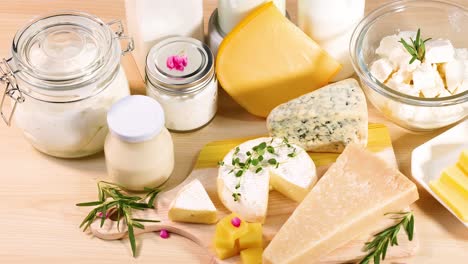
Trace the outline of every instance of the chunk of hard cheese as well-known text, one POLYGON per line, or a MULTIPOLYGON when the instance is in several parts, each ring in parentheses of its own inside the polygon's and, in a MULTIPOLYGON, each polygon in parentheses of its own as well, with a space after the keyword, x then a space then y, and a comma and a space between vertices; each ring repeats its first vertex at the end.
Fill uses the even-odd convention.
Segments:
POLYGON ((252 12, 233 29, 224 39, 219 48, 216 64, 216 73, 221 86, 243 107, 249 112, 257 116, 266 117, 273 108, 282 103, 323 86, 341 69, 341 65, 325 52, 322 48, 291 22, 276 8, 272 2, 268 2, 252 12))
POLYGON ((262 264, 262 258, 263 248, 251 248, 243 250, 240 252, 242 264, 262 264))
POLYGON ((176 197, 170 206, 168 214, 170 220, 179 222, 198 223, 211 224, 217 222, 217 211, 214 205, 200 181, 196 179, 185 186, 177 193, 176 197))
POLYGON ((239 246, 240 250, 242 250, 250 248, 263 248, 263 241, 262 224, 260 223, 248 223, 248 229, 247 233, 243 236, 239 238, 239 246))
POLYGON ((356 237, 369 231, 383 218, 385 213, 399 211, 418 199, 417 187, 406 177, 378 157, 357 145, 353 144, 348 146, 326 173, 309 193, 278 232, 264 252, 263 257, 264 263, 314 263, 322 256, 345 244, 356 237))
POLYGON ((248 222, 241 220, 240 226, 236 227, 232 225, 231 220, 236 217, 240 218, 238 215, 233 213, 225 217, 217 224, 215 234, 214 243, 216 248, 225 248, 230 249, 234 248, 238 239, 243 236, 247 234, 248 230, 248 222))
POLYGON ((457 187, 450 183, 444 182, 440 179, 430 182, 430 188, 450 207, 457 216, 461 218, 463 222, 468 222, 468 197, 462 193, 457 190, 457 187))
POLYGON ((267 126, 270 133, 273 137, 286 138, 291 142, 298 145, 308 151, 321 152, 342 152, 345 147, 351 143, 355 143, 365 146, 367 145, 368 131, 368 114, 365 96, 357 81, 353 79, 348 79, 329 85, 278 106, 270 113, 267 119, 267 126))

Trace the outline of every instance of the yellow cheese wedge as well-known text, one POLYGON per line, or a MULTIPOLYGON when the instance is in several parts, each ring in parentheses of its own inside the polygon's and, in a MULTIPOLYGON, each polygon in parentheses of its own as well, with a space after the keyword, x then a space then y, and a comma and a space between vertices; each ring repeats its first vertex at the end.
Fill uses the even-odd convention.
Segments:
POLYGON ((216 73, 221 86, 243 107, 249 112, 257 116, 266 117, 273 108, 292 99, 326 85, 333 76, 341 69, 341 65, 329 55, 316 43, 285 17, 281 13, 272 2, 268 2, 252 12, 235 27, 224 39, 219 48, 216 63, 216 73))
MULTIPOLYGON (((444 170, 440 178, 440 181, 448 186, 449 186, 453 187, 453 191, 459 192, 460 194, 464 196, 468 199, 468 175, 465 175, 465 173, 458 166, 454 165, 444 170)), ((468 203, 467 206, 468 208, 468 203)))
POLYGON ((465 174, 468 174, 468 150, 464 150, 460 155, 459 161, 458 161, 457 165, 463 170, 465 174))
POLYGON ((215 252, 219 259, 221 259, 221 260, 235 256, 239 254, 239 249, 237 245, 235 247, 231 248, 215 247, 215 252))
POLYGON ((243 236, 239 238, 239 249, 242 250, 250 248, 263 248, 263 243, 262 224, 260 223, 249 223, 248 226, 248 232, 243 236))
POLYGON ((430 187, 450 208, 454 211, 456 215, 460 217, 464 222, 468 222, 468 197, 457 191, 455 187, 450 184, 443 182, 439 179, 438 180, 430 182, 430 187))
POLYGON ((240 253, 242 264, 262 264, 262 258, 263 248, 250 248, 248 249, 242 250, 240 253))
POLYGON ((340 247, 355 238, 373 229, 384 217, 384 213, 400 211, 418 199, 417 187, 411 181, 392 166, 358 145, 352 144, 348 146, 305 198, 282 227, 265 250, 263 256, 263 263, 315 263, 323 256, 340 247))

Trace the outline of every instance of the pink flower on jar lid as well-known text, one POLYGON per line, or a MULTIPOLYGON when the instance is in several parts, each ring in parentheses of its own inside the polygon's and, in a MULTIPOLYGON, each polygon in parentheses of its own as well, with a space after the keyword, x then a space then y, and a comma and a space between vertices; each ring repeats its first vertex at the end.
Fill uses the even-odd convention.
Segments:
POLYGON ((166 66, 170 69, 172 70, 173 69, 180 71, 184 71, 185 68, 188 64, 188 60, 187 56, 183 55, 171 55, 173 56, 169 56, 166 61, 166 66))

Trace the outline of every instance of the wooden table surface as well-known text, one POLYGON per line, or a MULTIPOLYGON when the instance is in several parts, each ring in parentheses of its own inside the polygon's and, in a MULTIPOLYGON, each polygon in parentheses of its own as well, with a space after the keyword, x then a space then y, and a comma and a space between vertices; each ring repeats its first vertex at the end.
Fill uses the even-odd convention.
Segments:
MULTIPOLYGON (((210 257, 194 243, 181 237, 174 235, 168 240, 163 240, 156 234, 146 234, 137 238, 139 258, 132 259, 128 240, 116 241, 103 241, 93 237, 88 233, 81 232, 78 226, 88 210, 75 207, 75 203, 96 199, 96 181, 107 179, 103 154, 79 160, 66 160, 49 157, 34 150, 23 138, 20 130, 14 127, 8 128, 1 123, 0 134, 0 174, 3 181, 0 185, 0 211, 2 215, 0 219, 0 263, 174 263, 210 263, 210 257)), ((421 199, 413 206, 416 217, 416 232, 421 241, 420 250, 416 257, 392 263, 467 263, 468 251, 468 230, 423 189, 419 188, 421 199)), ((225 93, 221 92, 219 113, 210 125, 193 133, 173 134, 176 151, 176 168, 170 181, 173 185, 182 181, 188 174, 201 147, 208 142, 219 139, 257 135, 266 133, 265 121, 248 114, 232 101, 225 93)), ((124 8, 122 0, 64 0, 60 1, 14 0, 0 0, 0 56, 8 56, 12 38, 18 28, 33 16, 60 9, 78 9, 95 14, 106 20, 117 18, 124 19, 124 8)), ((385 123, 389 127, 399 166, 403 173, 410 176, 410 156, 413 149, 443 131, 422 134, 412 133, 396 126, 386 120, 372 108, 369 113, 371 122, 385 123)), ((123 61, 131 83, 135 93, 142 93, 142 83, 135 71, 135 64, 130 56, 123 61)), ((216 4, 216 0, 205 0, 205 25, 216 4)), ((367 11, 371 10, 389 0, 372 0, 367 3, 367 11)), ((288 10, 295 22, 296 10, 296 1, 288 0, 288 10)), ((467 4, 467 0, 456 0, 461 4, 467 4)))

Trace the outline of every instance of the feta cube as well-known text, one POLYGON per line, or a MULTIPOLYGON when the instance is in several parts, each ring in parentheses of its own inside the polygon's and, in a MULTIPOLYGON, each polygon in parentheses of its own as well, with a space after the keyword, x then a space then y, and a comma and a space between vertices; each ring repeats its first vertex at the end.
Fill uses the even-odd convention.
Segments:
POLYGON ((466 91, 468 91, 468 79, 465 79, 462 83, 454 92, 454 94, 457 94, 462 93, 466 91))
POLYGON ((459 87, 465 78, 465 62, 461 60, 457 59, 447 63, 444 63, 442 67, 442 71, 445 75, 446 82, 447 86, 447 89, 452 93, 459 87))
POLYGON ((371 66, 370 71, 372 75, 373 76, 379 81, 383 83, 384 81, 388 79, 388 78, 394 70, 393 65, 388 59, 384 58, 375 61, 371 66))
POLYGON ((413 73, 413 83, 415 88, 421 91, 425 98, 434 98, 440 94, 442 89, 445 89, 443 81, 440 76, 438 72, 433 68, 431 64, 426 63, 422 63, 413 73))
POLYGON ((400 43, 398 43, 399 39, 397 35, 389 35, 391 36, 386 36, 380 41, 380 45, 379 46, 376 50, 376 54, 381 56, 382 57, 389 58, 396 48, 399 48, 400 43))
POLYGON ((444 89, 442 90, 441 91, 438 96, 438 98, 443 97, 451 96, 453 94, 448 91, 449 90, 444 89))
POLYGON ((455 49, 455 57, 458 59, 464 60, 468 60, 468 48, 461 48, 459 49, 455 49))
POLYGON ((412 96, 419 97, 421 91, 417 89, 412 85, 410 83, 412 76, 413 75, 409 72, 408 72, 400 70, 392 74, 392 75, 388 80, 386 83, 387 86, 395 90, 408 95, 412 96))
POLYGON ((436 40, 430 40, 425 43, 426 52, 425 57, 425 62, 433 64, 434 63, 445 63, 454 60, 455 52, 455 50, 452 44, 449 40, 442 39, 438 39, 436 40))

